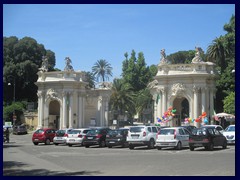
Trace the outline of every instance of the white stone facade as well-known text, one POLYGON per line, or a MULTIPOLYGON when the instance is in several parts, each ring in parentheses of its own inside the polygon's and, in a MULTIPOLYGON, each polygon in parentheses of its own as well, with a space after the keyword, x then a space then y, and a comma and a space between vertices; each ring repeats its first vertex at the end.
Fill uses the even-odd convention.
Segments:
MULTIPOLYGON (((217 77, 215 71, 215 64, 210 62, 198 62, 200 63, 182 64, 173 64, 159 63, 158 67, 158 71, 154 81, 149 84, 149 88, 155 102, 154 105, 154 122, 157 123, 157 117, 162 117, 164 113, 171 106, 177 110, 175 120, 177 117, 179 122, 169 121, 168 125, 173 126, 180 125, 183 121, 184 117, 181 117, 183 106, 182 104, 183 100, 187 100, 188 104, 188 112, 187 116, 194 119, 199 117, 203 112, 207 112, 207 117, 212 117, 214 109, 214 101, 216 89, 215 84, 217 77), (157 104, 156 101, 158 95, 160 98, 157 104)), ((194 122, 194 126, 199 126, 199 123, 194 122)))
POLYGON ((108 126, 108 103, 110 99, 111 91, 109 87, 104 87, 96 89, 91 89, 87 88, 87 83, 85 82, 85 78, 84 73, 80 72, 70 71, 58 71, 50 72, 38 71, 38 79, 36 83, 38 87, 38 128, 47 127, 52 127, 57 129, 70 128, 77 128, 93 126, 108 126))

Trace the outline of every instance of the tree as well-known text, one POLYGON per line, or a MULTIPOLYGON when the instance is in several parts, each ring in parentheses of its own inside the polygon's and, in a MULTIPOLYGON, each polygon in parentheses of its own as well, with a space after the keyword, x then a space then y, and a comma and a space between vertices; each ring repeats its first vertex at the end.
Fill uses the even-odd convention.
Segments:
POLYGON ((187 51, 179 51, 175 53, 171 54, 166 57, 172 64, 178 64, 191 63, 191 62, 195 55, 195 51, 194 50, 191 50, 187 51))
POLYGON ((111 77, 112 75, 112 68, 110 64, 105 60, 103 59, 101 59, 97 61, 92 68, 92 72, 95 77, 96 75, 96 78, 99 82, 99 78, 101 78, 104 83, 106 78, 107 79, 108 79, 110 75, 111 77))
POLYGON ((132 87, 129 83, 125 83, 123 79, 114 79, 113 82, 112 90, 112 94, 110 98, 110 109, 113 111, 118 111, 118 113, 122 115, 124 113, 122 112, 128 111, 128 112, 132 117, 135 113, 135 103, 134 98, 135 100, 135 94, 132 89, 132 87))
POLYGON ((93 73, 91 72, 86 72, 84 71, 86 79, 86 82, 88 82, 88 87, 90 88, 94 88, 95 87, 94 78, 95 80, 93 73))
POLYGON ((4 93, 3 100, 9 103, 13 100, 13 86, 8 86, 8 83, 14 84, 13 83, 15 79, 15 84, 16 94, 15 96, 17 101, 21 100, 32 101, 37 101, 37 86, 34 84, 37 80, 37 74, 38 70, 41 66, 42 60, 42 56, 47 56, 49 61, 49 70, 54 70, 55 62, 55 55, 51 50, 46 50, 42 44, 38 44, 36 40, 30 37, 26 37, 19 39, 14 36, 9 37, 4 37, 3 40, 3 85, 4 89, 3 90, 4 93))
POLYGON ((231 114, 235 114, 235 92, 231 92, 231 94, 230 92, 228 96, 225 96, 227 97, 223 100, 224 102, 224 112, 231 114))

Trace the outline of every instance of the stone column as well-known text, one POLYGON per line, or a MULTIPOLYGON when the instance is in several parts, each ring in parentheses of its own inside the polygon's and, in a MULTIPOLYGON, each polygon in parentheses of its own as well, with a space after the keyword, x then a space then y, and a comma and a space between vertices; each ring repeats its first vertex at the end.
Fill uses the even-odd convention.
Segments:
POLYGON ((43 128, 42 127, 42 122, 43 114, 42 116, 43 108, 43 101, 42 92, 40 91, 37 93, 38 97, 38 124, 37 129, 43 128))
POLYGON ((67 92, 64 91, 62 94, 63 98, 63 113, 62 124, 62 128, 66 128, 67 114, 67 92))
POLYGON ((68 101, 69 105, 69 128, 73 128, 73 92, 69 92, 69 103, 68 101))
MULTIPOLYGON (((201 90, 202 93, 200 94, 202 95, 201 97, 202 99, 201 98, 202 104, 202 106, 201 111, 204 112, 206 111, 206 88, 204 87, 202 87, 201 90)), ((204 118, 202 118, 202 123, 204 120, 204 118)))
POLYGON ((83 98, 81 94, 80 94, 78 98, 78 125, 79 127, 83 127, 83 98))
POLYGON ((210 97, 209 98, 210 102, 210 106, 209 104, 210 108, 209 116, 212 117, 214 112, 214 100, 213 102, 214 98, 214 90, 215 89, 211 88, 209 89, 210 93, 210 97))
POLYGON ((156 93, 153 97, 154 103, 154 122, 155 120, 157 123, 157 119, 155 119, 159 116, 157 115, 158 113, 158 108, 157 110, 158 105, 156 103, 157 94, 156 93))
POLYGON ((104 126, 106 126, 107 128, 108 124, 108 104, 109 98, 108 97, 104 97, 104 126))
POLYGON ((166 105, 166 99, 167 97, 166 92, 166 88, 165 87, 161 89, 162 95, 162 105, 161 103, 162 107, 162 113, 163 113, 167 110, 166 105))
MULTIPOLYGON (((198 108, 198 91, 199 91, 198 87, 194 86, 193 88, 194 96, 194 117, 193 118, 195 119, 199 117, 198 108)), ((199 123, 194 122, 194 125, 197 127, 199 127, 199 123)))

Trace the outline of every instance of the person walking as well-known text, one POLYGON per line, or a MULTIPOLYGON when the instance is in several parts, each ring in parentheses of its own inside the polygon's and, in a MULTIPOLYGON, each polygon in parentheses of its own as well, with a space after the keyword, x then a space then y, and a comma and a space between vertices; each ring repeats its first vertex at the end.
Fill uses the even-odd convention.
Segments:
POLYGON ((9 138, 10 132, 9 134, 9 129, 8 126, 5 132, 6 138, 7 143, 9 143, 9 138))

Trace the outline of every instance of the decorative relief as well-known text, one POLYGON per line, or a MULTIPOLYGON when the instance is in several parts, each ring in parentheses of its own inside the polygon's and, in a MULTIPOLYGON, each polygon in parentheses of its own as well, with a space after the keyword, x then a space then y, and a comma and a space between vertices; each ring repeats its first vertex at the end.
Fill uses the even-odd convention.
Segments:
POLYGON ((147 85, 148 89, 153 89, 157 87, 158 83, 158 81, 156 79, 152 81, 147 85))
POLYGON ((201 47, 195 47, 196 53, 195 52, 195 57, 192 59, 192 63, 204 62, 203 61, 201 57, 201 53, 202 55, 203 51, 201 47))
POLYGON ((183 84, 181 83, 175 83, 177 84, 173 84, 171 89, 172 91, 172 96, 177 96, 181 94, 182 94, 183 91, 185 91, 185 88, 183 84))
POLYGON ((42 56, 42 63, 41 68, 38 69, 43 72, 47 72, 48 70, 48 65, 49 67, 48 62, 48 58, 46 56, 42 56))
POLYGON ((193 88, 193 92, 199 93, 198 92, 200 91, 201 87, 194 85, 193 88))

